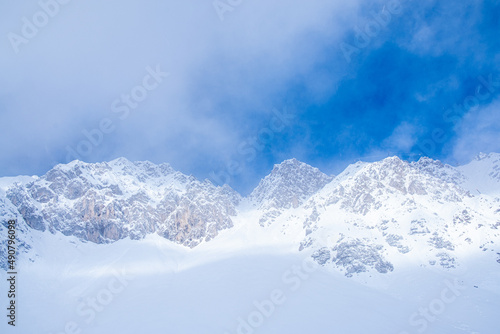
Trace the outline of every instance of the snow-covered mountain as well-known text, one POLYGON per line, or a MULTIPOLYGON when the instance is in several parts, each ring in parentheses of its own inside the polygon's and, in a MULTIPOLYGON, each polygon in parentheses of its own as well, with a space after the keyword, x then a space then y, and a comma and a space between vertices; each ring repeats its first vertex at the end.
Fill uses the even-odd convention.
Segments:
POLYGON ((99 243, 111 242, 128 237, 132 239, 139 239, 150 233, 157 233, 170 240, 192 247, 204 240, 207 241, 215 237, 219 231, 233 226, 232 218, 236 213, 236 206, 240 200, 240 196, 228 186, 216 187, 208 181, 202 182, 174 170, 167 164, 156 165, 149 162, 131 162, 121 157, 108 163, 93 164, 74 161, 66 165, 58 165, 43 176, 32 181, 16 184, 7 189, 6 196, 31 228, 42 231, 48 230, 53 233, 58 231, 66 235, 74 235, 81 239, 99 243))
POLYGON ((249 199, 256 208, 262 211, 262 215, 259 221, 259 225, 264 226, 271 223, 285 210, 298 207, 327 184, 332 181, 333 177, 328 176, 317 169, 295 159, 289 159, 275 166, 269 175, 262 179, 256 188, 250 194, 249 199))
MULTIPOLYGON (((426 157, 411 163, 394 157, 371 163, 357 162, 335 177, 294 159, 277 164, 246 199, 227 186, 219 187, 173 170, 169 165, 123 160, 92 164, 77 161, 55 167, 43 176, 0 178, 0 235, 6 235, 7 220, 17 219, 19 283, 19 330, 24 333, 41 332, 127 333, 164 331, 185 334, 199 332, 214 334, 235 333, 356 333, 497 333, 500 302, 500 219, 499 154, 482 154, 466 166, 453 167, 426 157)), ((6 280, 6 238, 0 243, 1 279, 6 280)), ((11 327, 1 323, 0 329, 7 332, 11 327)))
POLYGON ((373 163, 357 162, 335 177, 328 176, 317 169, 295 159, 287 160, 275 166, 245 200, 228 186, 216 187, 208 181, 203 182, 174 170, 167 164, 156 165, 149 162, 131 162, 123 158, 108 162, 91 164, 77 161, 57 166, 41 177, 3 178, 0 183, 2 190, 0 197, 3 221, 15 217, 27 228, 72 236, 96 243, 107 243, 126 238, 139 239, 154 233, 176 243, 191 247, 214 239, 221 231, 232 228, 235 217, 245 217, 245 224, 258 224, 262 229, 279 227, 284 238, 292 238, 300 251, 308 249, 319 263, 345 272, 348 276, 366 271, 391 272, 398 263, 418 260, 420 264, 453 268, 458 266, 462 255, 487 250, 497 256, 500 221, 500 154, 482 154, 467 165, 456 168, 428 158, 411 163, 392 157, 373 163))
MULTIPOLYGON (((452 167, 427 158, 411 163, 393 157, 369 164, 360 164, 341 174, 305 203, 303 220, 306 234, 299 249, 310 248, 315 250, 313 257, 323 265, 329 265, 343 271, 349 276, 374 269, 380 273, 392 271, 397 264, 415 262, 421 266, 439 266, 450 269, 460 265, 460 260, 481 252, 494 263, 498 258, 497 252, 500 248, 500 202, 498 197, 473 194, 461 186, 471 177, 452 167)), ((479 173, 490 173, 484 170, 479 173)))

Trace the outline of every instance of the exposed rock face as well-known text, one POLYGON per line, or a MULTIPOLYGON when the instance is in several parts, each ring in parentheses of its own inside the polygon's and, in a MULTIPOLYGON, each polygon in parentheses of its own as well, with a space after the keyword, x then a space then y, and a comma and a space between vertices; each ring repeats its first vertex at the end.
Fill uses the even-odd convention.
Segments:
POLYGON ((6 194, 30 227, 43 231, 47 229, 52 232, 59 231, 66 235, 73 235, 82 239, 98 243, 110 242, 129 237, 133 239, 142 238, 149 233, 157 233, 170 240, 192 247, 204 240, 209 240, 216 236, 219 231, 233 226, 231 217, 235 215, 240 196, 227 186, 217 188, 208 181, 202 182, 174 170, 167 164, 156 165, 149 162, 132 162, 121 158, 108 163, 89 164, 75 161, 67 165, 59 165, 37 180, 24 185, 12 187, 6 194))
POLYGON ((466 178, 460 171, 452 167, 437 160, 434 160, 427 157, 421 157, 417 162, 413 162, 409 165, 423 173, 435 177, 447 182, 456 184, 460 184, 464 182, 466 178))
POLYGON ((329 192, 328 204, 334 204, 339 203, 343 209, 359 214, 365 215, 372 210, 376 210, 393 205, 393 201, 399 198, 407 200, 406 206, 411 210, 411 198, 416 195, 428 195, 435 200, 453 202, 461 201, 463 197, 468 195, 466 191, 454 183, 450 183, 440 178, 422 171, 414 165, 401 160, 397 157, 392 157, 368 165, 353 175, 339 181, 338 185, 329 192))
POLYGON ((345 269, 345 275, 349 277, 356 273, 366 272, 368 268, 374 268, 380 273, 386 273, 393 270, 393 265, 384 259, 382 254, 383 246, 381 245, 372 245, 364 243, 357 239, 356 240, 346 241, 336 245, 333 249, 336 253, 333 261, 336 265, 345 269))
POLYGON ((332 181, 332 177, 328 176, 317 169, 295 159, 289 159, 275 166, 269 175, 265 177, 253 191, 250 196, 258 204, 260 208, 266 208, 287 209, 292 207, 296 208, 328 183, 332 181))
POLYGON ((9 220, 15 220, 16 222, 14 226, 15 235, 16 237, 14 245, 10 245, 16 250, 16 259, 19 259, 20 255, 28 254, 28 258, 32 260, 35 255, 31 250, 33 241, 28 232, 29 227, 27 226, 19 213, 9 200, 4 196, 3 191, 0 190, 0 234, 2 237, 0 241, 0 269, 8 270, 8 227, 9 220))
POLYGON ((314 252, 311 257, 315 260, 318 264, 323 265, 329 261, 331 257, 331 253, 329 249, 326 247, 324 247, 314 252))

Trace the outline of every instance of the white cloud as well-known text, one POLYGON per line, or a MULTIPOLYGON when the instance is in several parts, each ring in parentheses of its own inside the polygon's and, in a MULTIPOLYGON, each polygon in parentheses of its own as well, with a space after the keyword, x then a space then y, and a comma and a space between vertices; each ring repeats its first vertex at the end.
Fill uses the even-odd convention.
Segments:
POLYGON ((485 107, 477 108, 468 112, 456 126, 457 137, 451 154, 451 158, 459 163, 465 163, 469 161, 480 152, 488 153, 493 152, 500 152, 500 140, 499 136, 500 130, 500 98, 485 107))
MULTIPOLYGON (((117 129, 104 140, 102 145, 89 156, 87 160, 101 160, 123 155, 133 159, 148 159, 173 162, 185 167, 199 161, 196 152, 221 152, 237 149, 232 146, 247 135, 224 117, 218 117, 216 100, 222 96, 241 103, 242 108, 255 104, 254 113, 270 113, 271 108, 259 108, 259 103, 266 105, 266 96, 279 91, 286 81, 307 73, 314 64, 316 55, 325 44, 334 44, 344 31, 353 27, 343 25, 349 17, 356 15, 356 2, 318 0, 310 2, 296 0, 262 1, 244 1, 220 21, 211 1, 99 1, 72 1, 59 7, 59 11, 28 43, 19 45, 19 54, 14 52, 7 37, 0 40, 0 121, 4 128, 1 159, 16 159, 24 157, 43 161, 51 153, 54 159, 66 145, 75 145, 82 137, 81 130, 97 127, 101 118, 112 116, 110 103, 141 82, 147 66, 159 65, 171 74, 125 121, 116 123, 117 129), (198 80, 202 72, 209 87, 216 87, 212 101, 199 101, 198 80), (301 46, 312 32, 323 39, 314 48, 306 49, 301 46)), ((5 2, 0 3, 0 36, 6 37, 10 31, 20 35, 24 17, 31 19, 40 9, 37 0, 17 3, 5 2)), ((311 88, 313 95, 324 96, 324 86, 311 88)), ((325 83, 334 86, 336 78, 326 78, 325 83)))
POLYGON ((416 142, 418 132, 418 128, 414 125, 407 122, 402 122, 395 128, 392 134, 383 141, 381 147, 386 149, 390 152, 394 152, 394 154, 409 153, 415 144, 416 142))

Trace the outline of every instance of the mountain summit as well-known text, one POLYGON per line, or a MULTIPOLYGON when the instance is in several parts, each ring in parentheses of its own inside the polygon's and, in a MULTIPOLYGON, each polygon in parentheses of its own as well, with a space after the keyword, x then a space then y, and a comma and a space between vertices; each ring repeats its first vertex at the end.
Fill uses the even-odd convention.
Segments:
POLYGON ((195 246, 203 240, 207 241, 216 236, 219 231, 233 226, 232 217, 236 215, 236 206, 239 201, 239 195, 227 186, 217 187, 209 182, 202 182, 176 171, 167 164, 156 165, 150 162, 131 162, 124 158, 120 158, 107 163, 88 163, 74 161, 66 165, 58 165, 43 176, 26 184, 16 185, 8 189, 7 198, 15 205, 30 228, 43 231, 48 230, 53 233, 57 231, 96 243, 106 243, 125 238, 137 239, 151 233, 157 233, 168 239, 191 247, 195 246))
MULTIPOLYGON (((439 266, 446 269, 458 268, 463 254, 480 256, 496 264, 496 254, 500 252, 500 184, 499 180, 500 158, 498 154, 480 155, 468 165, 453 167, 425 157, 410 163, 393 156, 373 163, 357 162, 335 177, 329 176, 315 168, 293 158, 276 165, 247 198, 243 198, 228 186, 218 187, 207 181, 201 181, 176 171, 168 164, 157 165, 150 162, 132 162, 123 158, 101 163, 72 162, 66 165, 58 165, 41 177, 0 178, 0 213, 4 222, 17 217, 22 248, 27 251, 32 245, 31 231, 46 231, 75 237, 82 242, 88 241, 99 244, 111 243, 123 239, 142 239, 154 233, 172 242, 192 248, 206 242, 216 243, 222 231, 231 230, 234 236, 247 230, 246 243, 261 237, 251 233, 269 233, 270 243, 280 240, 310 255, 320 264, 351 276, 367 272, 387 273, 397 269, 402 262, 415 261, 423 266, 439 266)), ((2 244, 2 257, 6 254, 2 244)))
POLYGON ((263 211, 260 221, 261 225, 269 224, 284 210, 298 207, 327 184, 334 178, 323 173, 318 169, 295 159, 285 160, 280 164, 276 164, 270 174, 265 177, 252 192, 249 197, 256 207, 263 211))
POLYGON ((322 188, 334 178, 323 173, 318 169, 295 159, 290 159, 274 166, 270 174, 264 178, 252 192, 249 197, 261 208, 270 208, 283 209, 296 208, 311 196, 322 188))

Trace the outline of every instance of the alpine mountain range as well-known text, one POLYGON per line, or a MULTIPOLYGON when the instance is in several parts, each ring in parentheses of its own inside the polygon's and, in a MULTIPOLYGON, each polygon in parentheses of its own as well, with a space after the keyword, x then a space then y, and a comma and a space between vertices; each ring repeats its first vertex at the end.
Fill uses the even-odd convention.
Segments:
MULTIPOLYGON (((406 263, 449 270, 459 267, 465 257, 480 256, 494 266, 500 266, 500 153, 480 154, 468 164, 455 167, 425 157, 413 162, 404 161, 397 157, 391 157, 372 163, 358 162, 349 166, 339 175, 331 176, 294 158, 277 164, 247 197, 243 197, 227 185, 217 187, 207 180, 201 181, 173 169, 170 165, 147 162, 131 162, 124 158, 102 163, 87 163, 79 161, 58 165, 40 177, 21 176, 0 178, 0 233, 4 235, 8 219, 18 219, 19 253, 35 262, 39 256, 32 242, 34 231, 76 237, 82 242, 107 244, 128 238, 134 240, 155 234, 187 248, 194 248, 203 243, 217 243, 219 235, 239 224, 255 225, 260 229, 279 230, 281 237, 294 243, 297 250, 312 257, 318 264, 343 273, 349 277, 365 272, 380 275, 397 270, 400 265, 406 263)), ((1 246, 2 269, 6 270, 6 242, 1 246)))

